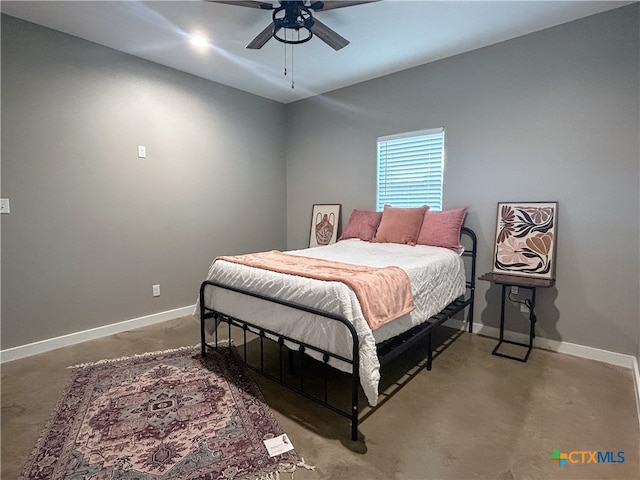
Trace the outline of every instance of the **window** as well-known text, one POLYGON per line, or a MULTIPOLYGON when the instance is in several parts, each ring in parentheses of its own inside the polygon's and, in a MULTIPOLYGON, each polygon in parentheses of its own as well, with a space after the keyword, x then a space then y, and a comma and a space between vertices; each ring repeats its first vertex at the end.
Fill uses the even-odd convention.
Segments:
POLYGON ((396 207, 413 207, 428 204, 431 210, 442 210, 443 175, 444 155, 444 128, 438 128, 381 137, 377 140, 377 200, 376 207, 378 211, 382 211, 385 203, 396 207))

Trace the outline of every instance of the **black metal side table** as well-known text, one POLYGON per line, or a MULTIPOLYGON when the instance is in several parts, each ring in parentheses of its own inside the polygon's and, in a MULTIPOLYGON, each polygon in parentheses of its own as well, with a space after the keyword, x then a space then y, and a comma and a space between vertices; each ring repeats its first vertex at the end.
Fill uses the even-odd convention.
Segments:
POLYGON ((523 362, 527 361, 533 347, 533 340, 535 337, 535 324, 537 320, 535 313, 536 291, 537 287, 548 288, 554 286, 556 279, 550 279, 532 278, 515 275, 511 275, 494 273, 486 273, 478 278, 502 286, 499 341, 491 354, 523 362), (531 291, 531 297, 525 302, 529 310, 529 317, 530 327, 528 344, 513 341, 504 339, 505 311, 505 302, 507 294, 507 289, 514 286, 531 291), (503 343, 527 347, 527 351, 524 357, 517 357, 497 351, 503 343))

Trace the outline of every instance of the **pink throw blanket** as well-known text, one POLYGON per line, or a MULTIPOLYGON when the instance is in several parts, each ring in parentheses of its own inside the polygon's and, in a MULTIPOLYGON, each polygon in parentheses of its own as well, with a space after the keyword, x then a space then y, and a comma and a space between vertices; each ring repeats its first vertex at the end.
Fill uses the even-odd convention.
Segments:
POLYGON ((363 266, 287 254, 275 250, 266 252, 234 256, 223 256, 216 259, 286 274, 326 281, 338 281, 346 284, 354 291, 359 302, 365 319, 373 331, 388 322, 414 310, 410 281, 405 271, 398 267, 389 267, 379 268, 363 266))

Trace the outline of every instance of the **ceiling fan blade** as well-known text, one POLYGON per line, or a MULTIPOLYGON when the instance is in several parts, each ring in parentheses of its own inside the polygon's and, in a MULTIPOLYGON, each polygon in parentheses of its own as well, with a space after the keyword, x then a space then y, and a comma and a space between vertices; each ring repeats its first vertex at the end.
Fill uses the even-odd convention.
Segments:
POLYGON ((352 0, 354 1, 346 0, 329 0, 325 1, 321 1, 313 2, 308 7, 315 11, 325 11, 340 8, 348 7, 357 5, 361 4, 372 3, 380 1, 381 0, 352 0))
POLYGON ((254 8, 266 10, 273 10, 274 6, 271 3, 258 1, 248 0, 231 1, 213 0, 204 0, 213 3, 218 3, 239 6, 254 8))
POLYGON ((348 45, 350 42, 326 25, 314 17, 313 24, 310 29, 312 33, 326 43, 336 51, 348 45))
POLYGON ((266 44, 268 40, 272 38, 274 31, 275 25, 273 22, 269 25, 252 40, 246 47, 248 49, 259 49, 266 44))

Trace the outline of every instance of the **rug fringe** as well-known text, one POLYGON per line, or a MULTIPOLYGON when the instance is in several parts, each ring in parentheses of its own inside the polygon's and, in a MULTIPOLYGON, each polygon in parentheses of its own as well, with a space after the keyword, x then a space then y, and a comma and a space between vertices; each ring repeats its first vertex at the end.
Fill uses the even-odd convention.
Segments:
POLYGON ((294 474, 298 467, 303 468, 314 471, 316 467, 309 465, 305 462, 302 456, 299 461, 295 464, 287 463, 283 463, 279 464, 279 470, 275 472, 256 478, 256 480, 280 480, 279 472, 286 473, 291 473, 291 478, 294 479, 294 474))
POLYGON ((281 480, 280 476, 278 471, 274 472, 273 472, 263 475, 259 477, 255 477, 255 480, 281 480))
POLYGON ((93 362, 84 363, 68 366, 67 369, 81 368, 106 364, 137 358, 143 358, 152 356, 160 354, 165 354, 190 350, 199 349, 201 345, 197 344, 199 345, 194 345, 181 347, 177 348, 151 352, 141 353, 143 354, 137 354, 110 359, 105 359, 93 362))
POLYGON ((314 471, 316 467, 306 464, 303 457, 301 457, 300 461, 295 465, 298 467, 304 468, 308 470, 314 471))

